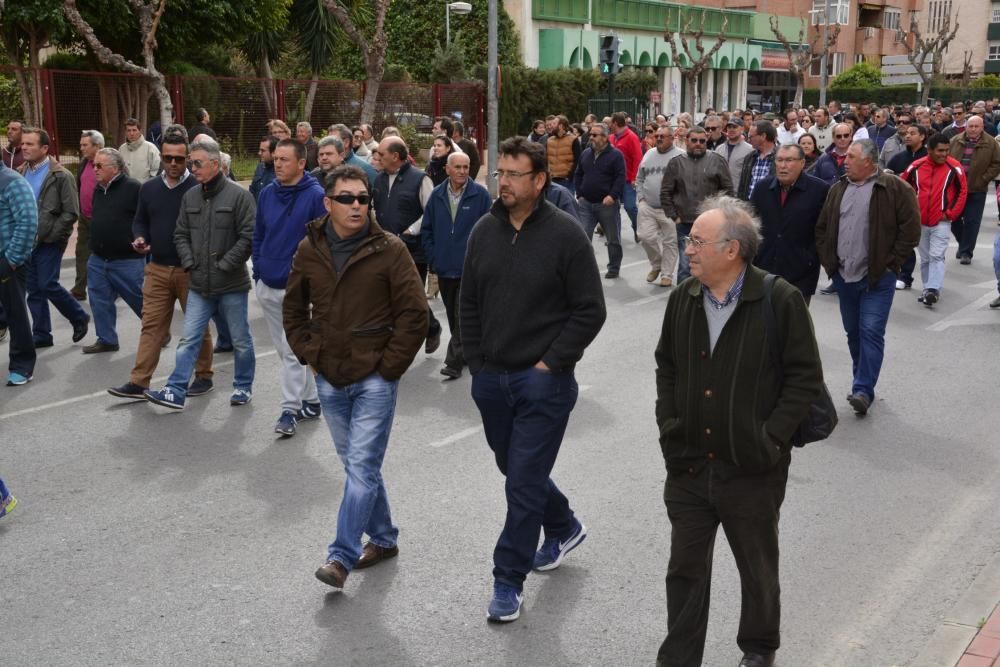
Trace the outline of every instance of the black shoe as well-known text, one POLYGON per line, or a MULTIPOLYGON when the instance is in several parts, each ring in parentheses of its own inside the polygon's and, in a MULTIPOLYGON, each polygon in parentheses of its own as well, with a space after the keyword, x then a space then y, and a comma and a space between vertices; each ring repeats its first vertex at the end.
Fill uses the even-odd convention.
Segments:
POLYGON ((214 387, 212 379, 207 378, 196 378, 190 385, 186 394, 189 397, 201 396, 212 391, 214 387))
POLYGON ((116 352, 120 350, 119 345, 111 345, 99 341, 82 349, 82 354, 93 354, 109 352, 116 352))
POLYGON ((746 652, 739 664, 739 667, 773 667, 775 659, 775 654, 774 652, 764 655, 751 652, 746 652))
POLYGON ((107 390, 109 394, 116 397, 134 400, 146 400, 144 393, 148 388, 140 386, 131 382, 128 382, 123 385, 118 387, 112 387, 107 390))
POLYGON ((80 302, 87 301, 87 297, 86 292, 81 292, 74 289, 69 291, 73 298, 80 302))
POLYGON ((438 332, 427 336, 425 343, 425 354, 431 354, 437 350, 440 346, 441 340, 441 333, 439 330, 438 332))
POLYGON ((54 346, 54 341, 50 339, 46 341, 40 341, 36 340, 32 342, 35 349, 49 348, 54 346))
POLYGON ((172 335, 168 333, 161 346, 161 348, 167 348, 172 340, 172 335))
POLYGON ((959 259, 960 264, 964 265, 968 265, 971 264, 972 257, 969 255, 962 255, 959 259))
POLYGON ((462 374, 462 370, 460 368, 456 368, 445 366, 440 370, 440 374, 444 375, 450 380, 456 379, 460 378, 462 374))
POLYGON ((858 416, 862 416, 866 415, 870 407, 871 401, 867 396, 859 392, 853 394, 848 397, 848 401, 855 411, 858 416))
POLYGON ((923 304, 927 307, 932 307, 939 299, 939 295, 937 290, 933 289, 928 289, 923 296, 923 304))
POLYGON ((819 293, 825 295, 831 295, 836 293, 836 289, 832 283, 831 284, 819 290, 819 293))
POLYGON ((222 353, 228 353, 233 352, 234 348, 231 346, 226 346, 218 344, 212 349, 215 354, 222 353))
POLYGON ((82 320, 73 324, 73 330, 72 341, 76 343, 83 339, 87 335, 89 328, 90 317, 87 316, 82 320))
POLYGON ((605 279, 616 279, 619 277, 619 273, 620 272, 608 270, 604 276, 605 279))
MULTIPOLYGON (((995 309, 1000 308, 1000 297, 997 298, 990 302, 989 306, 991 309, 995 309)), ((0 340, 2 340, 2 336, 0 336, 0 340)))

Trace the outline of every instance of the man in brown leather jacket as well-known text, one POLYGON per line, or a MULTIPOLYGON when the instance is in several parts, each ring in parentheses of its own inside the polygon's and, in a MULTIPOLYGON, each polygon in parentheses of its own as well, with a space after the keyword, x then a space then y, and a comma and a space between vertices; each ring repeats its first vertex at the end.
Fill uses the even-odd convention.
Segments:
POLYGON ((351 569, 368 567, 398 554, 398 530, 392 521, 385 488, 380 472, 392 425, 399 379, 411 364, 427 334, 427 308, 423 285, 407 247, 396 235, 384 232, 370 216, 371 195, 366 175, 359 167, 340 165, 327 176, 324 203, 328 215, 312 222, 294 257, 283 303, 283 321, 288 343, 295 354, 315 372, 321 409, 346 472, 343 500, 338 513, 336 539, 329 545, 327 562, 315 572, 318 579, 336 588, 342 588, 351 569), (368 533, 369 541, 362 546, 362 535, 368 533))

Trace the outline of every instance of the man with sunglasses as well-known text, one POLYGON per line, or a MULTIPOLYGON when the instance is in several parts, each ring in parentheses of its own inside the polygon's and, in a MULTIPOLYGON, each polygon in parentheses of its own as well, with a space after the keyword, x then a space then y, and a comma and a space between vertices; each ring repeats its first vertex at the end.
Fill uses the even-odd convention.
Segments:
POLYGON ((326 177, 324 204, 326 215, 310 222, 293 258, 282 307, 285 334, 292 352, 313 371, 322 410, 346 476, 334 541, 328 546, 326 563, 315 572, 316 579, 341 590, 351 570, 373 566, 398 554, 398 529, 393 522, 381 470, 390 435, 400 379, 412 363, 427 333, 427 303, 421 280, 407 246, 394 234, 383 230, 370 213, 372 200, 365 171, 351 165, 340 165, 326 177), (370 540, 362 546, 362 534, 367 534, 370 540))
POLYGON ((580 222, 589 239, 593 238, 595 228, 600 225, 605 235, 608 257, 607 271, 604 278, 618 279, 623 253, 621 243, 620 209, 626 182, 626 165, 622 153, 609 143, 608 128, 604 123, 594 123, 589 130, 590 144, 582 153, 575 173, 575 190, 579 206, 580 222))
MULTIPOLYGON (((184 137, 168 133, 162 140, 160 156, 161 168, 160 176, 147 181, 140 187, 137 210, 132 223, 133 245, 136 251, 150 258, 144 269, 142 322, 135 362, 127 383, 107 389, 110 395, 129 400, 144 400, 153 374, 158 364, 163 343, 170 335, 170 329, 176 302, 186 313, 190 273, 184 270, 174 242, 174 235, 184 193, 198 185, 187 169, 188 147, 184 137)), ((195 368, 195 378, 187 392, 190 397, 202 395, 212 390, 212 339, 206 327, 195 368)))
POLYGON ((846 156, 853 139, 853 131, 850 125, 846 123, 838 123, 833 129, 833 143, 817 161, 813 169, 812 175, 832 185, 843 176, 846 156))
POLYGON ((719 146, 725 143, 727 139, 722 135, 724 121, 719 116, 711 115, 704 118, 703 125, 707 135, 707 142, 706 147, 708 151, 713 151, 719 146))
POLYGON ((143 392, 150 403, 177 410, 184 408, 196 359, 205 344, 205 329, 212 316, 219 313, 228 327, 234 349, 234 377, 230 405, 244 406, 251 401, 255 366, 254 348, 248 318, 248 293, 252 285, 245 265, 251 254, 256 208, 253 195, 222 174, 219 144, 213 140, 205 139, 190 146, 190 169, 200 187, 192 187, 183 195, 174 235, 174 241, 182 270, 190 272, 188 297, 182 336, 177 348, 175 366, 163 389, 143 392))
POLYGON ((890 162, 896 155, 906 151, 906 135, 909 129, 913 124, 913 116, 908 112, 903 112, 897 115, 896 132, 892 136, 886 139, 880 150, 878 163, 880 169, 887 169, 890 162))

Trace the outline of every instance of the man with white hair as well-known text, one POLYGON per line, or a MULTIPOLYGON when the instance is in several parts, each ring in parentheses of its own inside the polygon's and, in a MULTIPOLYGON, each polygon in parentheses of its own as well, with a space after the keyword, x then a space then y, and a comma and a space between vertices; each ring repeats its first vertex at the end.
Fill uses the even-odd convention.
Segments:
POLYGON ((305 121, 300 121, 296 125, 295 139, 301 143, 306 148, 306 170, 310 171, 318 166, 318 146, 313 136, 313 129, 310 123, 305 121))
POLYGON ((800 291, 780 277, 772 282, 764 271, 751 265, 760 243, 760 224, 747 204, 727 195, 705 199, 685 247, 692 277, 668 300, 656 353, 656 417, 667 474, 664 497, 671 526, 670 556, 666 579, 668 631, 656 657, 658 667, 701 665, 708 621, 713 552, 717 530, 721 523, 741 575, 742 603, 737 643, 743 654, 740 667, 771 667, 780 642, 780 604, 778 522, 788 477, 793 436, 822 390, 822 364, 808 309, 800 291), (781 360, 771 359, 767 319, 774 320, 781 360))
POLYGON ((960 162, 967 178, 968 194, 965 206, 961 216, 953 222, 951 231, 958 243, 957 257, 962 265, 971 264, 980 228, 988 190, 991 181, 1000 174, 1000 144, 992 137, 984 132, 984 122, 981 117, 973 115, 967 120, 964 130, 950 138, 950 156, 960 162))

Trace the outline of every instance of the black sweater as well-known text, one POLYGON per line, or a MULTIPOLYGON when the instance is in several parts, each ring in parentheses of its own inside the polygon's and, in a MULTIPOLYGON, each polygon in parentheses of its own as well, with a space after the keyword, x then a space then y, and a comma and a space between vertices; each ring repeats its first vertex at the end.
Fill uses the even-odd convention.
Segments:
POLYGON ((198 184, 193 176, 189 175, 184 182, 173 188, 169 188, 161 177, 156 177, 142 184, 139 192, 138 205, 132 225, 132 231, 135 238, 143 237, 150 248, 151 261, 157 264, 168 266, 181 266, 181 261, 174 243, 174 233, 183 195, 198 184))
POLYGON ((121 174, 109 186, 106 191, 100 184, 95 187, 93 205, 93 214, 90 227, 90 246, 93 254, 104 260, 133 259, 141 257, 133 248, 132 222, 136 212, 140 187, 140 182, 121 174))
POLYGON ((579 224, 570 216, 543 199, 518 231, 510 224, 507 210, 499 200, 476 224, 469 238, 462 279, 460 312, 463 352, 471 371, 515 371, 529 368, 541 360, 556 373, 572 370, 603 325, 606 315, 603 289, 593 249, 579 224))

